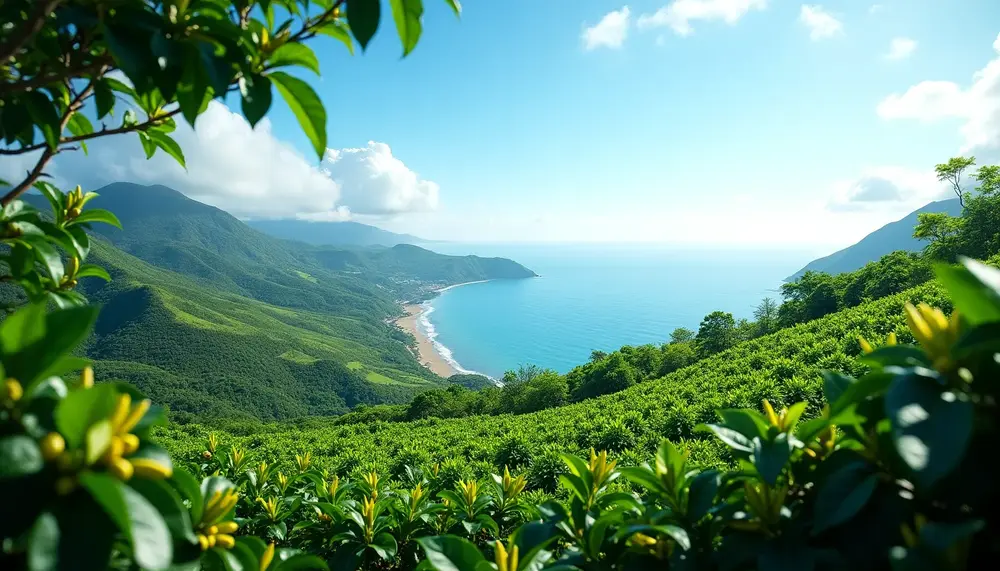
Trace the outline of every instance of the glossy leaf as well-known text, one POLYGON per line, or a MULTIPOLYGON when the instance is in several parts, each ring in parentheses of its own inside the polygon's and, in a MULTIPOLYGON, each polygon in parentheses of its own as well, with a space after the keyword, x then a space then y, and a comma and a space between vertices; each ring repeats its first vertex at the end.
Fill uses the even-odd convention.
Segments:
POLYGON ((347 20, 352 34, 364 50, 377 30, 379 25, 381 4, 379 0, 346 0, 346 10, 347 20))
POLYGON ((311 142, 318 157, 322 158, 325 152, 327 139, 326 130, 326 112, 321 101, 314 91, 306 82, 282 72, 272 72, 269 77, 293 112, 303 130, 311 142))
POLYGON ((410 53, 416 46, 422 32, 422 21, 423 9, 422 0, 389 0, 398 35, 402 43, 404 57, 410 53))

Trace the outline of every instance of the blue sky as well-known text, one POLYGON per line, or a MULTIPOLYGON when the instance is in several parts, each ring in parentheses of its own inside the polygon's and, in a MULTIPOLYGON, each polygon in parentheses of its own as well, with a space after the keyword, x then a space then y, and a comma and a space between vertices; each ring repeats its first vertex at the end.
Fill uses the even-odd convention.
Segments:
MULTIPOLYGON (((1000 4, 993 0, 834 0, 804 3, 786 0, 524 0, 466 2, 459 21, 442 0, 425 0, 424 33, 414 53, 404 59, 391 20, 386 16, 368 52, 350 57, 342 45, 324 37, 312 44, 321 60, 322 78, 312 80, 329 110, 329 160, 319 163, 288 110, 279 104, 255 134, 219 106, 185 145, 189 155, 229 152, 183 174, 168 166, 130 166, 122 152, 108 152, 103 159, 114 176, 168 184, 248 218, 269 215, 358 220, 435 239, 466 241, 644 241, 722 244, 842 246, 942 194, 932 175, 933 165, 963 151, 986 157, 1000 142, 1000 84, 997 41, 1000 4), (256 166, 259 177, 234 184, 223 166, 229 158, 237 165, 256 166)), ((56 166, 63 174, 75 169, 65 160, 56 166)))

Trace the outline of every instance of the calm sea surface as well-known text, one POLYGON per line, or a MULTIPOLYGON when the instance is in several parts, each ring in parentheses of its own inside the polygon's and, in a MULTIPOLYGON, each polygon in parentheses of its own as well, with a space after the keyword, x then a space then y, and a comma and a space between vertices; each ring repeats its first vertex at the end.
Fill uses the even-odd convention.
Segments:
POLYGON ((421 324, 441 354, 461 370, 479 372, 496 378, 521 364, 534 364, 564 372, 588 360, 592 349, 610 351, 627 344, 663 343, 675 327, 696 328, 704 316, 714 310, 730 311, 737 318, 751 318, 754 306, 765 297, 781 298, 777 290, 783 279, 823 252, 814 250, 761 251, 703 250, 669 248, 665 246, 605 245, 467 245, 447 243, 427 246, 441 253, 510 257, 531 269, 542 277, 522 280, 499 280, 451 288, 432 300, 421 324))

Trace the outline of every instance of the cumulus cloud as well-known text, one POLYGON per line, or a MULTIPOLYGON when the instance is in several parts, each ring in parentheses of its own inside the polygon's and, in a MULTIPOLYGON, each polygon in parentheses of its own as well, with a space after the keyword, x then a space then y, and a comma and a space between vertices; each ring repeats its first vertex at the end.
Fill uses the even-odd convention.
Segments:
POLYGON ((840 181, 832 185, 831 193, 832 197, 828 204, 829 210, 846 211, 878 211, 896 214, 909 212, 929 202, 950 197, 947 188, 937 180, 935 173, 931 170, 914 170, 900 167, 882 166, 868 169, 855 179, 840 181))
POLYGON ((960 152, 965 153, 987 154, 994 160, 1000 158, 1000 34, 993 44, 994 58, 981 69, 974 73, 970 84, 966 88, 952 81, 924 81, 912 86, 901 94, 891 94, 878 104, 877 113, 881 118, 890 120, 907 119, 929 122, 950 118, 962 120, 961 132, 964 142, 960 152))
POLYGON ((389 146, 384 143, 369 141, 366 147, 336 150, 328 149, 321 166, 323 173, 340 187, 342 203, 355 213, 377 215, 432 210, 438 206, 439 187, 436 183, 422 179, 399 159, 394 157, 389 146))
MULTIPOLYGON (((306 159, 293 147, 276 139, 266 118, 253 129, 240 115, 214 101, 199 118, 195 130, 180 120, 173 135, 185 152, 187 171, 161 152, 146 160, 136 135, 113 136, 91 142, 89 157, 78 151, 59 154, 50 172, 63 187, 80 184, 89 189, 117 181, 128 181, 146 184, 162 184, 176 189, 196 200, 219 207, 239 217, 252 218, 276 218, 299 217, 328 220, 344 220, 355 214, 385 215, 436 208, 438 201, 438 185, 421 178, 393 155, 387 144, 371 142, 361 149, 328 149, 320 165, 306 159)), ((22 165, 7 164, 8 157, 4 157, 1 171, 16 170, 22 165)))
POLYGON ((833 37, 843 33, 843 28, 842 23, 834 16, 819 5, 801 5, 799 20, 803 24, 809 29, 811 40, 816 41, 833 37))
POLYGON ((917 42, 913 39, 902 37, 898 37, 891 40, 889 50, 886 55, 886 59, 891 60, 901 60, 910 56, 917 49, 917 42))
POLYGON ((627 36, 630 25, 630 11, 628 6, 624 6, 620 10, 609 12, 595 25, 584 30, 582 34, 585 50, 592 50, 600 47, 621 48, 627 36))
POLYGON ((683 36, 690 35, 693 31, 692 22, 721 20, 730 25, 734 25, 745 15, 752 10, 764 10, 767 6, 767 0, 676 0, 651 14, 643 14, 638 20, 638 27, 643 28, 669 27, 677 34, 683 36))

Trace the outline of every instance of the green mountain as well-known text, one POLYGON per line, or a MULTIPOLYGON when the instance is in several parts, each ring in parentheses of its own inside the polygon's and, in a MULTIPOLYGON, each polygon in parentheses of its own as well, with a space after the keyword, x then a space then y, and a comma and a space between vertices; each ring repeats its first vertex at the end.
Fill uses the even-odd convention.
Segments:
POLYGON ((882 256, 898 250, 913 252, 920 252, 927 243, 913 238, 913 231, 917 224, 918 214, 929 212, 933 213, 944 212, 956 217, 962 214, 962 208, 957 198, 930 203, 899 220, 888 224, 871 233, 855 244, 824 257, 814 260, 785 280, 792 281, 799 278, 807 271, 816 271, 835 274, 856 270, 868 263, 879 260, 882 256))
MULTIPOLYGON (((125 229, 103 228, 96 233, 90 260, 107 268, 114 280, 109 284, 90 278, 80 282, 85 294, 104 307, 85 353, 97 361, 97 378, 127 380, 175 412, 205 416, 246 416, 270 419, 342 413, 357 404, 406 402, 422 390, 449 384, 417 363, 412 352, 413 338, 388 322, 401 313, 398 301, 427 296, 434 288, 472 280, 531 277, 534 273, 511 260, 441 255, 413 246, 344 249, 282 240, 260 233, 223 211, 200 203, 166 187, 116 183, 101 189, 92 205, 114 211, 125 229)), ((28 199, 47 209, 39 196, 28 199)))
POLYGON ((274 237, 303 242, 315 245, 358 246, 393 246, 399 244, 417 244, 429 242, 416 236, 391 232, 373 226, 351 221, 338 222, 295 220, 251 220, 246 222, 251 227, 274 237))

